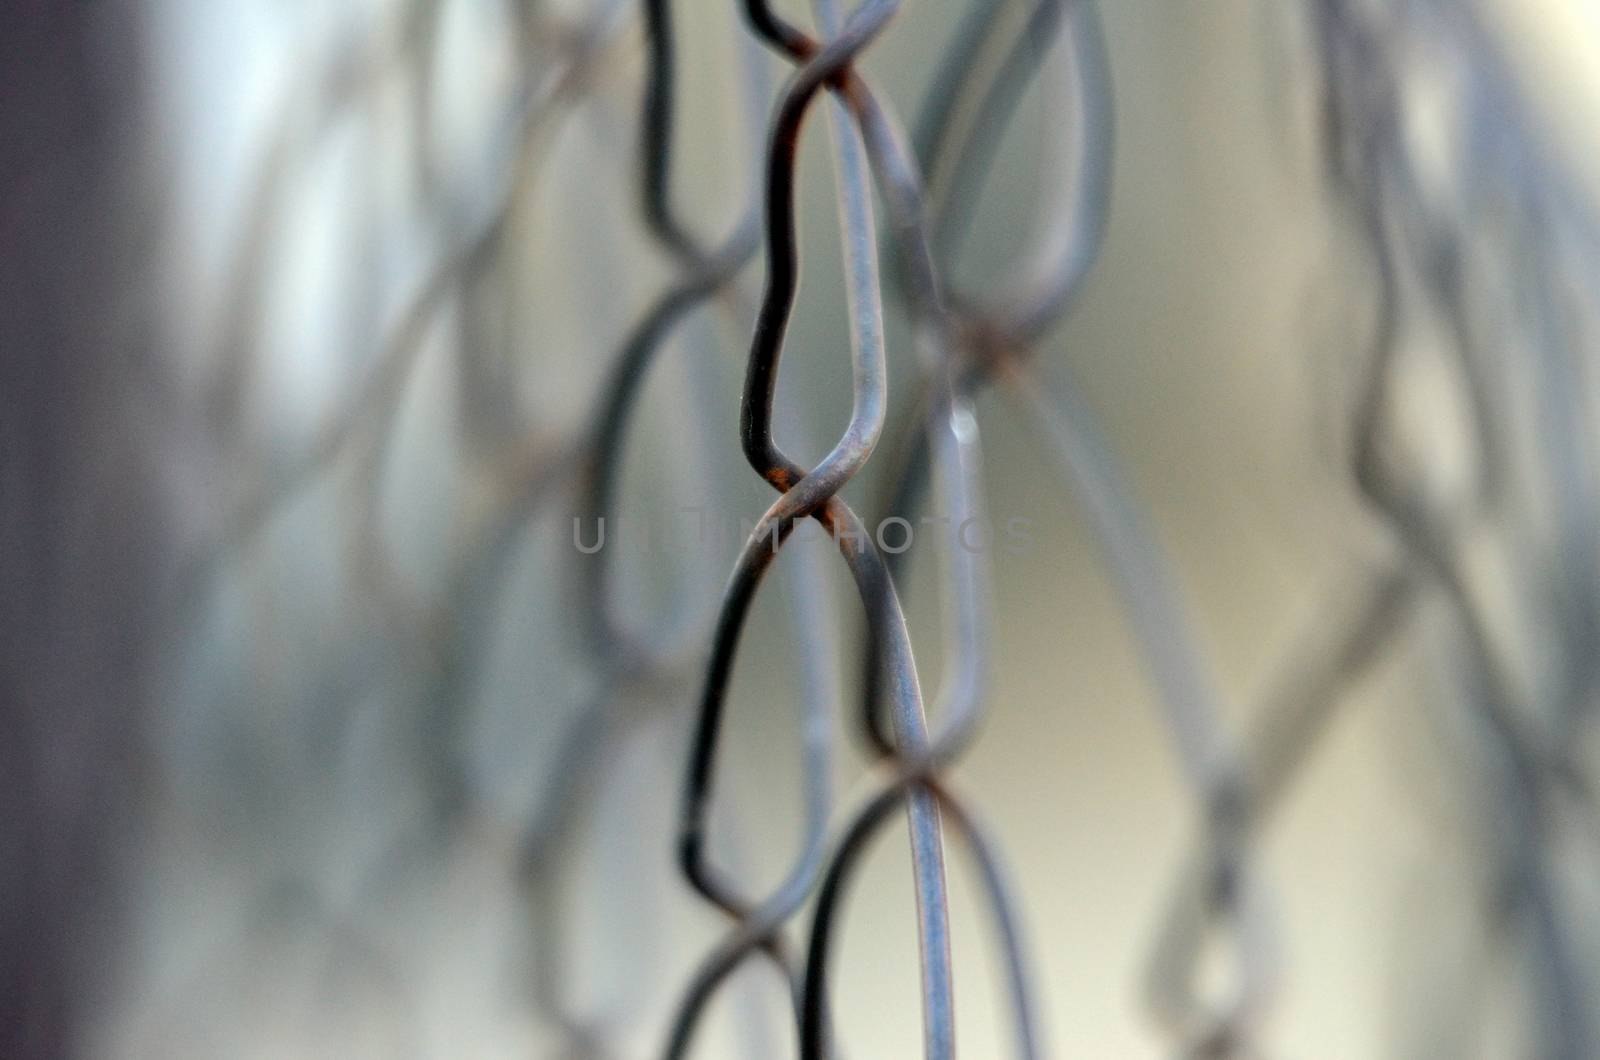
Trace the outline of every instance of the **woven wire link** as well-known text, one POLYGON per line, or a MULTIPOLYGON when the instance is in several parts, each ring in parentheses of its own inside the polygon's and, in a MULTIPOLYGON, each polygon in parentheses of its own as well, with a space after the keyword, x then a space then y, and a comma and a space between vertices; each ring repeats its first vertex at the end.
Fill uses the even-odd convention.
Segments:
MULTIPOLYGON (((1285 660, 1261 659, 1269 684, 1251 711, 1228 705, 1154 528, 1087 397, 1065 374, 1035 369, 1032 356, 1072 309, 1105 240, 1112 184, 1113 92, 1106 42, 1093 0, 972 0, 904 134, 897 111, 861 68, 886 30, 929 13, 896 0, 813 0, 810 29, 757 0, 715 14, 734 41, 739 79, 726 85, 749 173, 728 232, 708 237, 679 205, 692 197, 675 142, 684 115, 679 10, 670 0, 599 0, 570 12, 510 4, 515 74, 482 172, 463 178, 429 147, 430 55, 441 5, 404 3, 384 36, 362 27, 269 137, 231 264, 200 419, 225 474, 243 483, 203 541, 176 593, 179 628, 191 628, 282 514, 342 466, 354 484, 336 499, 347 587, 375 632, 327 669, 332 716, 371 691, 372 658, 398 664, 411 765, 427 795, 421 821, 390 838, 345 902, 300 879, 270 888, 242 946, 296 909, 388 1002, 391 1053, 422 1049, 406 1030, 409 986, 370 918, 417 863, 450 864, 452 848, 487 830, 515 852, 517 905, 529 922, 529 996, 565 1056, 611 1056, 638 1039, 627 1015, 590 1006, 572 973, 595 942, 579 936, 572 878, 629 738, 657 727, 686 735, 675 841, 681 882, 722 919, 722 934, 672 993, 658 1048, 687 1057, 709 1010, 747 962, 764 961, 783 976, 792 1038, 804 1058, 857 1055, 831 1018, 832 966, 852 878, 874 839, 904 819, 912 856, 924 1054, 956 1056, 956 992, 967 987, 952 953, 946 839, 972 860, 993 927, 1016 1055, 1045 1055, 1033 956, 997 836, 954 775, 990 710, 991 579, 986 556, 936 533, 947 672, 925 690, 902 602, 906 560, 869 528, 939 510, 953 528, 987 512, 976 399, 992 386, 1079 503, 1153 685, 1199 827, 1157 923, 1144 983, 1146 1005, 1178 1056, 1254 1056, 1284 967, 1255 846, 1354 683, 1417 626, 1437 642, 1465 788, 1477 784, 1492 831, 1494 914, 1527 943, 1538 1055, 1594 1056, 1583 952, 1564 929, 1576 914, 1557 881, 1558 839, 1593 842, 1594 807, 1578 742, 1596 701, 1600 511, 1586 407, 1591 299, 1560 281, 1595 264, 1596 230, 1580 195, 1512 119, 1524 105, 1475 11, 1441 2, 1309 0, 1303 5, 1318 81, 1324 177, 1371 262, 1376 316, 1367 348, 1340 350, 1355 396, 1346 409, 1349 482, 1385 538, 1380 561, 1361 561, 1285 660), (415 94, 415 182, 426 204, 430 268, 365 348, 344 398, 282 467, 259 468, 242 422, 261 359, 263 265, 289 204, 285 179, 338 120, 396 77, 415 94), (636 135, 614 144, 662 278, 615 345, 582 351, 601 381, 575 421, 539 426, 497 369, 483 306, 505 313, 523 203, 573 108, 615 109, 606 81, 636 109, 636 135), (647 379, 676 341, 701 375, 682 418, 715 421, 719 349, 690 323, 713 312, 748 342, 738 429, 744 462, 776 494, 754 524, 711 611, 688 571, 666 587, 667 607, 646 608, 617 549, 581 545, 623 517, 623 465, 647 379), (780 555, 789 553, 788 636, 803 675, 801 839, 779 881, 761 888, 713 856, 714 809, 741 636, 780 555), (546 589, 582 653, 581 675, 528 690, 530 710, 575 697, 525 813, 511 820, 482 793, 461 745, 522 530, 569 513, 579 547, 546 589), (803 411, 778 408, 779 371, 800 289, 796 158, 820 108, 829 120, 850 332, 851 417, 824 456, 808 468, 775 440, 805 435, 803 411), (432 330, 451 322, 460 436, 447 461, 484 498, 461 523, 430 591, 409 577, 382 514, 382 483, 432 330), (1027 253, 986 292, 959 288, 952 266, 1019 100, 1032 89, 1046 101, 1046 189, 1027 253), (1408 313, 1436 320, 1470 408, 1473 481, 1453 494, 1396 428, 1408 313), (1534 585, 1529 628, 1555 634, 1548 679, 1523 688, 1468 550, 1485 540, 1534 585), (1422 53, 1451 86, 1455 181, 1443 193, 1404 116, 1422 53), (871 758, 860 796, 839 805, 836 663, 843 656, 860 679, 851 722, 871 758), (856 591, 865 632, 853 639, 832 609, 821 553, 791 544, 808 520, 825 530, 856 591), (1552 474, 1549 512, 1516 495, 1520 475, 1552 474), (870 461, 885 468, 869 505, 841 494, 870 461), (891 415, 890 362, 913 367, 901 415, 891 415), (905 311, 908 349, 890 343, 884 299, 905 311), (1220 989, 1204 973, 1218 950, 1232 958, 1220 989), (1488 200, 1505 212, 1492 230, 1469 221, 1488 200), (636 83, 622 74, 634 42, 643 62, 636 83), (759 297, 747 285, 757 258, 765 267, 759 297), (1525 358, 1504 353, 1506 320, 1525 358)), ((678 462, 733 504, 714 472, 733 439, 716 437, 678 462)))

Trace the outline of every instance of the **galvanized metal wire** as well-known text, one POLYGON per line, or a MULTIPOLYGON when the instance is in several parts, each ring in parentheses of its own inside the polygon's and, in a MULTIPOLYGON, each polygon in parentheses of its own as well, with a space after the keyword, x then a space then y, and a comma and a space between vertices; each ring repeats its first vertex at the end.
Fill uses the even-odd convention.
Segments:
MULTIPOLYGON (((317 925, 338 965, 387 999, 389 1052, 428 1051, 404 1030, 416 994, 380 912, 476 842, 508 852, 527 981, 512 973, 551 1051, 598 1058, 638 1047, 688 1057, 743 967, 760 961, 783 977, 781 1042, 807 1058, 861 1055, 834 1017, 844 910, 868 850, 903 820, 915 910, 923 1054, 957 1055, 957 995, 973 987, 952 939, 948 846, 970 859, 994 946, 1014 1054, 1049 1055, 1037 955, 1000 838, 960 769, 991 716, 1017 707, 993 701, 994 582, 987 554, 959 536, 989 512, 979 403, 991 388, 1080 511, 1151 684, 1192 811, 1191 849, 1175 867, 1144 966, 1143 1005, 1176 1056, 1264 1056, 1271 1013, 1292 973, 1259 849, 1358 679, 1420 639, 1439 660, 1429 708, 1487 834, 1486 915, 1526 958, 1532 1050, 1543 1057, 1595 1056, 1592 947, 1572 931, 1585 913, 1562 875, 1596 852, 1592 767, 1582 748, 1600 687, 1600 498, 1592 431, 1594 298, 1577 282, 1600 258, 1591 204, 1518 119, 1528 106, 1476 7, 1423 0, 1307 0, 1302 7, 1317 103, 1319 175, 1369 273, 1371 326, 1336 336, 1342 484, 1374 536, 1284 658, 1260 658, 1265 690, 1250 704, 1232 703, 1160 533, 1095 404, 1063 365, 1036 364, 1091 282, 1110 225, 1116 128, 1111 53, 1094 0, 975 0, 965 7, 909 124, 865 69, 887 32, 932 10, 894 0, 812 0, 810 29, 764 0, 707 13, 667 0, 599 0, 574 12, 507 4, 512 73, 479 167, 434 150, 431 57, 442 6, 406 2, 384 36, 361 25, 262 150, 190 423, 221 486, 170 599, 171 642, 184 648, 238 602, 228 589, 272 531, 335 479, 334 502, 304 518, 337 565, 354 632, 313 664, 310 731, 335 744, 368 696, 387 704, 405 790, 423 795, 341 888, 294 874, 265 886, 229 948, 262 947, 287 919, 317 925), (264 273, 292 205, 286 178, 351 108, 372 104, 396 80, 412 94, 408 136, 429 265, 391 312, 356 312, 357 352, 340 396, 286 457, 265 461, 246 412, 263 363, 264 273), (576 988, 588 952, 575 880, 597 843, 596 815, 639 733, 671 733, 677 885, 718 917, 717 937, 679 980, 654 984, 659 1027, 593 1003, 576 988), (594 369, 592 391, 553 398, 546 425, 495 365, 492 318, 517 310, 525 209, 567 119, 580 106, 603 112, 632 199, 565 270, 603 305, 573 361, 594 369), (687 561, 641 571, 605 539, 635 504, 665 518, 693 481, 731 507, 743 498, 723 474, 734 438, 650 437, 672 466, 632 493, 625 485, 649 380, 677 353, 692 376, 675 421, 716 423, 725 366, 698 326, 713 316, 739 336, 745 355, 738 419, 739 455, 771 493, 713 597, 687 561), (785 648, 800 674, 798 731, 778 755, 799 756, 799 838, 776 882, 763 883, 724 857, 730 741, 741 668, 770 669, 744 642, 778 570, 787 575, 785 648), (520 692, 551 750, 514 800, 491 794, 466 753, 496 617, 512 595, 521 536, 540 521, 571 522, 573 548, 548 561, 538 600, 579 660, 538 674, 520 692), (801 140, 821 111, 829 123, 849 345, 849 419, 828 447, 809 446, 810 409, 782 407, 781 363, 800 355, 793 324, 811 251, 800 244, 801 140), (440 324, 450 324, 455 418, 437 446, 457 483, 450 540, 416 577, 382 508, 408 409, 440 324), (722 26, 737 60, 724 85, 741 151, 726 231, 707 234, 682 151, 685 27, 722 26), (1041 195, 1025 249, 981 291, 953 279, 1007 131, 1030 91, 1043 103, 1041 195), (1470 481, 1444 481, 1438 452, 1409 434, 1403 372, 1428 328, 1469 413, 1463 436, 1436 445, 1466 451, 1470 481), (944 528, 917 541, 936 560, 944 644, 914 642, 905 602, 910 552, 883 544, 884 525, 924 526, 932 509, 944 528), (606 287, 607 261, 628 238, 642 241, 656 268, 640 309, 606 287), (1413 78, 1446 84, 1446 161, 1408 125, 1413 78), (825 532, 859 601, 860 633, 836 608, 824 555, 797 540, 808 523, 825 532), (848 800, 838 798, 842 716, 869 758, 848 800), (1510 609, 1483 570, 1495 561, 1524 589, 1510 609), (946 669, 926 686, 917 662, 937 654, 946 669), (1522 615, 1521 641, 1502 632, 1507 611, 1522 615)), ((282 797, 296 757, 242 723, 234 739, 264 802, 282 797)), ((174 979, 180 997, 224 958, 207 949, 174 979)), ((556 354, 534 350, 511 375, 560 374, 556 354)), ((303 773, 332 791, 346 762, 303 773)), ((636 846, 665 865, 669 844, 649 834, 636 846)))

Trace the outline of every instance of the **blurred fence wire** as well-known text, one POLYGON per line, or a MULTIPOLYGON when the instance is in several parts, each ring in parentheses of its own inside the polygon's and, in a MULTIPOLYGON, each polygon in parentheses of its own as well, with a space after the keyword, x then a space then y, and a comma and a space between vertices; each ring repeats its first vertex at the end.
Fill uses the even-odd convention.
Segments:
POLYGON ((1259 848, 1362 675, 1419 649, 1430 678, 1405 704, 1427 720, 1482 856, 1471 884, 1495 958, 1489 970, 1459 968, 1447 1027, 1419 1008, 1395 1049, 1402 1055, 1458 1056, 1475 990, 1514 994, 1520 1054, 1599 1057, 1593 720, 1600 681, 1600 492, 1593 431, 1596 223, 1588 193, 1539 136, 1535 112, 1484 11, 1460 0, 1305 0, 1295 7, 1309 69, 1320 183, 1358 268, 1356 306, 1335 335, 1307 335, 1342 442, 1341 481, 1363 526, 1340 577, 1247 703, 1232 703, 1155 524, 1089 394, 1062 365, 1037 365, 1094 274, 1111 217, 1117 65, 1093 0, 971 0, 953 12, 892 0, 812 0, 808 18, 765 1, 442 4, 405 0, 343 15, 328 48, 303 47, 258 137, 169 395, 186 566, 169 593, 146 846, 128 903, 135 928, 106 1050, 137 1055, 372 1054, 691 1055, 720 1013, 737 1013, 732 1055, 860 1056, 835 1003, 852 886, 877 836, 905 830, 918 966, 879 970, 917 983, 924 1055, 956 1056, 958 995, 986 987, 952 940, 951 848, 971 862, 1014 1055, 1048 1056, 1073 1037, 1040 1017, 1051 996, 1002 843, 961 763, 993 715, 1066 710, 1074 690, 1027 705, 995 697, 993 556, 966 535, 991 517, 979 423, 999 408, 1080 511, 1146 672, 1192 809, 1192 850, 1173 868, 1136 989, 1168 1055, 1270 1056, 1272 1012, 1315 984, 1286 946, 1259 848), (1039 192, 1019 246, 977 286, 958 265, 1020 122, 1039 192), (936 20, 947 38, 914 105, 899 107, 866 70, 898 25, 936 20), (803 136, 827 123, 840 256, 803 223, 803 136), (779 385, 782 354, 848 378, 849 414, 833 442, 818 445, 819 384, 779 385), (793 320, 837 275, 848 321, 848 370, 793 320), (738 808, 723 775, 736 765, 769 784, 797 780, 793 822, 738 808), (906 606, 913 554, 932 562, 944 642, 914 638, 906 606), (686 511, 742 521, 740 539, 677 549, 647 538, 686 511), (725 731, 757 695, 799 708, 780 739, 732 742, 725 731), (716 915, 716 937, 648 933, 672 887, 716 915), (283 354, 298 298, 318 301, 326 347, 283 354), (318 196, 337 204, 329 245, 304 250, 318 196), (740 851, 789 838, 780 872, 740 851))

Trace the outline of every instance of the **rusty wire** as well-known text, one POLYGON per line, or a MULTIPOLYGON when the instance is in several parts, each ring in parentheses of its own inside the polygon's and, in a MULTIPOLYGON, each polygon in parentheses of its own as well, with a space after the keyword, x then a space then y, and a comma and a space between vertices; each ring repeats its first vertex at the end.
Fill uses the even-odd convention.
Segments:
MULTIPOLYGON (((532 934, 532 1004, 570 1056, 609 1056, 623 1048, 621 1022, 569 995, 568 973, 587 940, 571 938, 567 875, 586 837, 584 824, 627 735, 662 717, 687 736, 675 847, 683 882, 726 923, 681 984, 658 1040, 663 1056, 688 1056, 709 1007, 748 959, 766 960, 784 976, 791 1036, 804 1058, 857 1055, 830 1022, 831 969, 852 876, 872 842, 903 815, 913 860, 924 1054, 956 1056, 956 991, 965 988, 951 951, 945 839, 954 836, 975 865, 999 950, 1016 1055, 1047 1054, 1028 936, 999 843, 954 774, 988 714, 992 591, 985 556, 935 537, 947 636, 938 688, 924 690, 901 596, 908 553, 883 550, 868 527, 891 517, 914 522, 934 502, 953 528, 986 511, 976 400, 993 383, 1082 509, 1153 685, 1199 823, 1148 956, 1145 1003, 1180 1056, 1254 1056, 1284 966, 1255 847, 1354 683, 1443 601, 1456 706, 1490 767, 1461 772, 1491 778, 1496 917, 1526 935, 1535 956, 1540 1055, 1582 1057, 1594 1052, 1583 974, 1551 863, 1557 832, 1595 837, 1593 801, 1575 744, 1596 703, 1600 509, 1577 390, 1585 337, 1554 278, 1600 249, 1591 219, 1535 147, 1486 117, 1521 105, 1478 23, 1440 3, 1307 0, 1324 122, 1319 150, 1329 185, 1371 260, 1376 314, 1369 348, 1340 354, 1357 367, 1347 419, 1349 480, 1389 539, 1383 558, 1358 562, 1284 660, 1261 660, 1270 682, 1250 712, 1230 708, 1156 531, 1091 404, 1064 371, 1031 363, 1090 278, 1107 231, 1112 181, 1113 93, 1106 43, 1094 0, 974 0, 939 62, 908 138, 892 105, 858 66, 894 21, 927 14, 897 0, 813 1, 810 33, 759 0, 725 12, 743 64, 738 85, 749 185, 729 232, 707 238, 675 206, 680 78, 673 0, 605 0, 576 20, 520 9, 522 74, 500 126, 495 180, 453 188, 425 147, 414 161, 433 202, 439 247, 426 276, 365 357, 352 391, 284 472, 253 467, 177 593, 187 615, 294 498, 353 453, 357 483, 345 523, 347 563, 383 634, 414 655, 417 739, 432 815, 419 841, 450 843, 490 817, 460 756, 483 648, 518 533, 565 502, 576 527, 602 528, 620 517, 622 468, 647 376, 691 318, 715 308, 749 339, 738 428, 744 461, 776 493, 743 543, 713 616, 679 583, 664 614, 631 614, 613 549, 598 548, 568 564, 565 602, 587 677, 526 817, 507 823, 532 934), (510 220, 534 183, 556 127, 619 59, 634 14, 644 42, 633 157, 637 219, 669 271, 615 347, 584 351, 601 369, 597 393, 574 432, 534 426, 514 407, 499 414, 471 312, 459 313, 464 463, 496 484, 494 501, 464 530, 433 596, 409 586, 379 524, 379 482, 429 323, 505 271, 510 220), (789 632, 801 669, 802 836, 779 882, 759 891, 710 856, 713 809, 740 636, 779 556, 793 553, 789 632), (1518 546, 1515 415, 1504 385, 1532 385, 1496 354, 1468 293, 1501 294, 1530 331, 1544 416, 1533 460, 1561 479, 1552 565, 1586 581, 1541 601, 1561 634, 1559 676, 1530 692, 1514 682, 1465 555, 1472 533, 1518 546), (829 113, 850 334, 851 418, 824 458, 808 469, 776 442, 804 417, 777 407, 779 368, 799 290, 796 165, 802 133, 820 105, 829 113), (1465 497, 1443 497, 1387 435, 1405 314, 1437 314, 1470 400, 1476 477, 1465 497), (985 291, 960 289, 949 280, 1007 124, 1031 86, 1048 101, 1050 183, 1030 253, 985 291), (1439 204, 1401 123, 1408 48, 1423 39, 1469 73, 1460 122, 1470 157, 1498 161, 1460 193, 1511 202, 1517 220, 1497 243, 1439 204), (863 795, 836 805, 835 660, 852 646, 826 600, 820 555, 789 544, 808 519, 826 531, 851 577, 864 619, 851 724, 872 757, 863 795), (869 507, 840 495, 881 447, 887 471, 869 507), (1234 973, 1216 997, 1201 980, 1218 928, 1234 973), (884 300, 897 298, 909 321, 909 352, 890 348, 884 300), (916 375, 895 416, 888 367, 902 357, 916 375), (1536 275, 1514 278, 1494 258, 1510 244, 1536 275), (742 278, 764 251, 764 289, 753 304, 742 278), (770 84, 771 55, 791 68, 781 89, 770 84), (1022 10, 1008 38, 1001 13, 1022 10)), ((266 152, 224 310, 204 424, 232 460, 250 448, 231 432, 258 357, 250 335, 285 169, 321 135, 286 123, 266 152)), ((391 56, 354 51, 313 87, 311 111, 325 117, 400 68, 426 100, 431 4, 406 5, 391 56)), ((313 886, 293 879, 286 890, 395 996, 382 948, 313 886)), ((383 894, 415 851, 403 842, 366 877, 365 895, 383 894)), ((719 351, 695 347, 690 354, 714 373, 719 351)))

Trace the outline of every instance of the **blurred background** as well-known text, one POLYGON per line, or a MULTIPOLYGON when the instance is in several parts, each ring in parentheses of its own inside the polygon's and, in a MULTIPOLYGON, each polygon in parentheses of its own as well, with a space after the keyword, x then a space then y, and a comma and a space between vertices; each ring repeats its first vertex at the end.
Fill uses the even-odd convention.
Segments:
MULTIPOLYGON (((156 0, 140 5, 13 5, 3 38, 0 480, 4 741, 0 1053, 9 1056, 658 1056, 698 970, 734 926, 679 871, 680 802, 721 599, 747 533, 777 496, 740 453, 740 400, 771 233, 758 222, 770 123, 794 64, 757 39, 741 5, 610 0, 156 0), (648 207, 650 127, 665 131, 666 205, 702 247, 748 245, 720 273, 663 240, 648 207), (654 10, 669 12, 671 126, 649 110, 654 10), (665 295, 713 276, 640 347, 665 295), (636 381, 614 438, 602 426, 619 378, 636 381), (599 506, 587 491, 608 459, 615 479, 599 506)), ((971 332, 1027 291, 1026 263, 1065 240, 1085 269, 1045 322, 991 366, 971 340, 979 499, 995 538, 981 553, 987 651, 945 630, 961 606, 948 535, 919 532, 895 579, 935 731, 944 676, 982 654, 981 728, 942 776, 1005 866, 1043 1056, 1600 1057, 1600 820, 1594 800, 1600 672, 1600 472, 1595 461, 1600 16, 1580 0, 1213 0, 905 2, 855 60, 922 167, 937 266, 971 332), (945 102, 953 107, 946 157, 924 135, 945 102), (949 75, 964 42, 981 44, 967 74, 949 75)), ((791 971, 805 966, 818 880, 855 808, 892 775, 858 731, 867 635, 850 574, 822 533, 791 538, 754 600, 729 683, 706 848, 746 895, 774 894, 809 842, 821 844, 786 923, 791 971), (807 791, 827 780, 819 833, 807 791)), ((801 277, 776 391, 778 441, 805 468, 823 459, 852 420, 851 196, 855 133, 821 95, 804 127, 794 180, 801 277)), ((922 1056, 925 1013, 906 815, 881 827, 843 897, 826 986, 836 1056, 922 1056)), ((878 527, 932 371, 883 194, 868 289, 882 292, 889 410, 882 442, 840 495, 878 527)), ((956 1038, 962 1056, 1016 1056, 1006 962, 980 869, 946 818, 956 1038)), ((709 996, 689 1056, 797 1056, 794 1005, 776 963, 755 953, 709 996)), ((798 0, 776 8, 817 37, 827 22, 798 0)))

